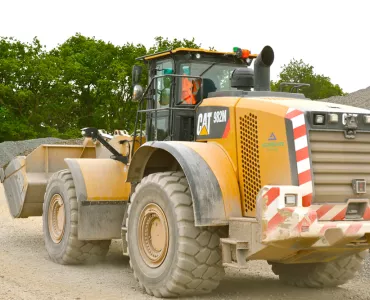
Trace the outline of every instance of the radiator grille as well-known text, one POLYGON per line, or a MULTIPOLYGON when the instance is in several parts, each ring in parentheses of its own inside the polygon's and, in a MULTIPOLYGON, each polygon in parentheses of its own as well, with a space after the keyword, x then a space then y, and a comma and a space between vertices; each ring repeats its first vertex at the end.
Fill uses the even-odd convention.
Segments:
POLYGON ((258 138, 258 123, 257 116, 251 113, 240 118, 241 153, 242 163, 242 185, 241 190, 243 190, 243 209, 244 215, 249 215, 253 216, 255 214, 256 204, 256 197, 261 187, 261 183, 259 159, 258 138))
POLYGON ((366 133, 358 132, 355 139, 346 139, 343 132, 323 132, 311 131, 309 135, 311 151, 311 155, 314 183, 314 203, 342 203, 351 198, 366 198, 370 197, 370 193, 359 196, 354 193, 352 187, 352 179, 365 179, 369 184, 370 180, 370 133, 366 133))

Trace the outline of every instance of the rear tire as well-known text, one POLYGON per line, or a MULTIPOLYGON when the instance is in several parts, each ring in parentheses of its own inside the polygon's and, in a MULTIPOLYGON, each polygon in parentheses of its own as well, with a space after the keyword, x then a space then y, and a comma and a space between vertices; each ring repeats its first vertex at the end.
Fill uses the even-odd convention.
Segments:
POLYGON ((78 216, 78 206, 75 188, 72 176, 69 170, 63 170, 53 174, 48 182, 45 195, 43 207, 43 227, 45 246, 51 260, 59 264, 79 264, 83 262, 100 260, 106 256, 111 242, 110 240, 98 241, 84 241, 78 240, 77 234, 78 216))
POLYGON ((194 220, 193 204, 186 178, 182 172, 165 172, 152 174, 142 179, 131 198, 131 203, 128 209, 128 217, 126 221, 127 232, 126 236, 130 258, 130 265, 139 284, 148 294, 158 297, 176 297, 186 295, 196 295, 208 293, 215 289, 224 275, 221 256, 220 241, 221 230, 216 227, 195 227, 194 220))
POLYGON ((279 276, 279 279, 286 284, 299 287, 320 288, 338 286, 344 284, 353 278, 359 270, 361 270, 363 260, 368 256, 368 251, 364 251, 359 253, 333 261, 325 263, 295 264, 291 264, 271 263, 274 274, 279 276))

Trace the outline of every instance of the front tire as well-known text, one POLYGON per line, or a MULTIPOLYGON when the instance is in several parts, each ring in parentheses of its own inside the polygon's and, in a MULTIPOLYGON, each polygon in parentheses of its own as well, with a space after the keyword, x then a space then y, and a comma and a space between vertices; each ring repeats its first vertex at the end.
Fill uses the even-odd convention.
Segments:
POLYGON ((72 176, 69 170, 63 170, 53 174, 48 182, 45 195, 43 207, 43 227, 45 246, 51 260, 59 264, 79 264, 83 262, 100 260, 106 256, 111 242, 110 240, 98 241, 84 241, 78 240, 77 234, 78 212, 78 206, 75 188, 72 176))
POLYGON ((139 284, 149 294, 158 297, 176 297, 186 295, 194 295, 208 293, 216 288, 224 274, 224 270, 222 266, 221 251, 219 246, 220 230, 216 227, 196 227, 194 223, 193 203, 186 178, 182 172, 165 172, 152 174, 142 179, 141 183, 137 186, 131 199, 131 203, 128 209, 128 217, 126 221, 127 232, 126 236, 130 258, 130 265, 139 284))
POLYGON ((368 256, 367 250, 359 253, 355 254, 326 263, 293 264, 271 263, 274 274, 279 276, 279 279, 283 282, 289 285, 300 287, 316 288, 333 287, 344 284, 350 280, 353 279, 357 272, 361 269, 363 260, 368 256))

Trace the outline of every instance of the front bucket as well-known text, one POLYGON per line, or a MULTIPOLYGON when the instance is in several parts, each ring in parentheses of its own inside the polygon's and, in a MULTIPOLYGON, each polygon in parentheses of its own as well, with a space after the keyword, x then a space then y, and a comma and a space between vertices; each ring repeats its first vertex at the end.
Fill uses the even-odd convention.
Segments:
POLYGON ((11 215, 15 218, 24 218, 32 216, 41 216, 44 197, 47 182, 53 173, 63 169, 68 169, 64 159, 67 158, 96 158, 95 147, 90 145, 85 147, 82 145, 41 145, 27 156, 19 156, 12 160, 3 172, 2 177, 5 193, 11 215))

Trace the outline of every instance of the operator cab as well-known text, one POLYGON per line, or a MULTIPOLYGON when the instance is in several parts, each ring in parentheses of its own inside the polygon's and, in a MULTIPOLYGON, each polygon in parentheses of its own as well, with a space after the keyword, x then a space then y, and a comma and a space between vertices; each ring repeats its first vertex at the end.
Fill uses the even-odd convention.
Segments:
POLYGON ((146 64, 148 69, 148 86, 145 91, 137 85, 140 80, 141 67, 135 66, 133 70, 134 100, 140 100, 135 130, 143 132, 145 119, 146 141, 162 141, 166 140, 189 141, 194 141, 194 119, 197 106, 212 93, 238 90, 232 86, 231 76, 236 69, 246 69, 257 56, 250 53, 250 51, 234 47, 234 52, 222 52, 200 49, 179 48, 137 58, 146 64))

